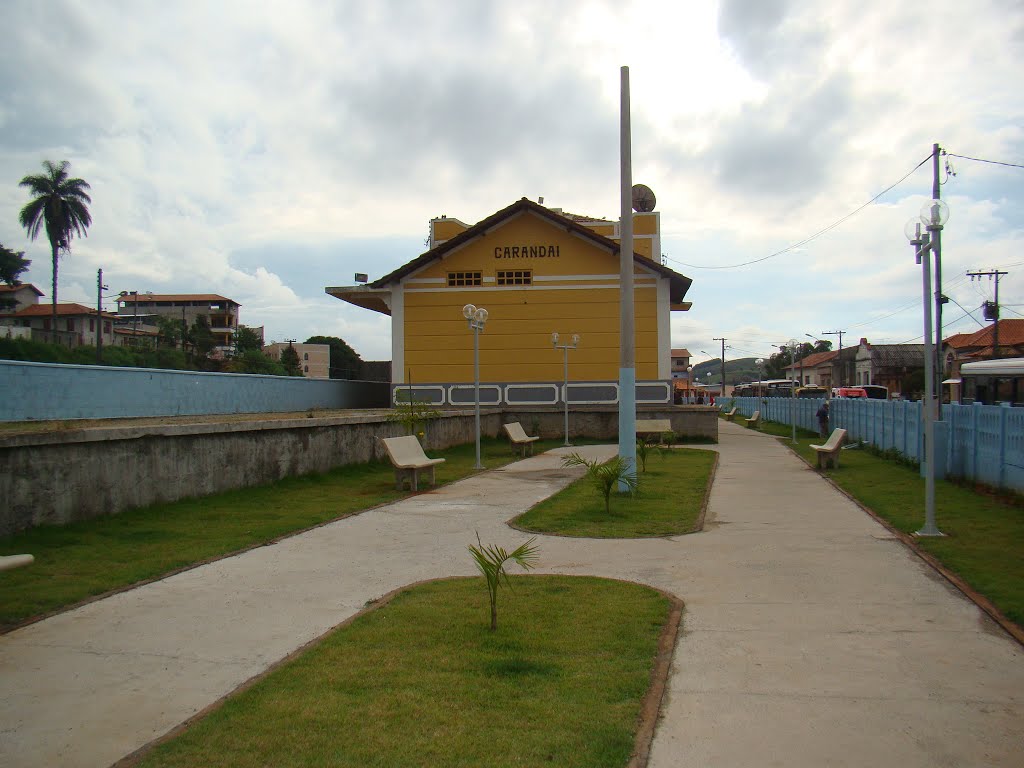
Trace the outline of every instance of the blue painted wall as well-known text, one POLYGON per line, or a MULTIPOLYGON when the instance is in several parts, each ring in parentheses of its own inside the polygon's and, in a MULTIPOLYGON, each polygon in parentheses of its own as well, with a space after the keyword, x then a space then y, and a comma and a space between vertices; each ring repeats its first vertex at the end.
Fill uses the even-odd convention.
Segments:
POLYGON ((388 407, 390 384, 381 382, 358 382, 342 380, 317 380, 292 377, 38 363, 0 360, 0 421, 49 420, 304 411, 313 408, 355 408, 388 407))
MULTIPOLYGON (((1024 491, 1024 409, 1009 406, 944 404, 942 408, 944 427, 949 432, 945 443, 947 472, 954 477, 981 482, 995 487, 1024 491)), ((831 399, 830 428, 846 428, 851 440, 867 442, 883 450, 895 449, 906 457, 919 461, 923 451, 920 402, 861 399, 831 399)), ((791 407, 798 427, 817 432, 816 415, 821 399, 807 399, 738 397, 721 401, 721 407, 733 402, 740 413, 749 417, 754 410, 761 410, 763 419, 791 425, 791 407)))

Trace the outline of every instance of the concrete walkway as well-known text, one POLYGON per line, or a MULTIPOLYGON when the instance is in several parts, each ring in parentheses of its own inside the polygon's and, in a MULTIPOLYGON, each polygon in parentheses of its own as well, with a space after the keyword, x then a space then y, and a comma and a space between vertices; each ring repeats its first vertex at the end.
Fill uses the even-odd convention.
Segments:
MULTIPOLYGON (((610 541, 540 537, 542 572, 601 575, 644 582, 674 593, 686 601, 683 629, 650 761, 652 768, 695 766, 1020 766, 1024 752, 1024 652, 1005 633, 886 531, 772 438, 722 422, 719 465, 704 533, 670 539, 610 541)), ((475 573, 466 549, 478 530, 483 540, 513 547, 528 537, 504 526, 506 520, 562 487, 571 478, 556 455, 544 454, 97 602, 0 637, 0 766, 106 766, 142 746, 362 608, 366 602, 416 580, 475 573)), ((612 455, 612 446, 586 448, 591 456, 612 455)))

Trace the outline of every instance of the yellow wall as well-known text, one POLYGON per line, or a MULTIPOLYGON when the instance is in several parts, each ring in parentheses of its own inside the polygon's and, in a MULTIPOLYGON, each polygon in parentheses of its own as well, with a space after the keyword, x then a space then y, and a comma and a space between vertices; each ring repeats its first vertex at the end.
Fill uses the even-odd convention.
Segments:
MULTIPOLYGON (((576 332, 582 337, 578 349, 569 352, 569 380, 618 380, 619 365, 618 257, 528 212, 404 279, 404 366, 416 383, 473 381, 473 335, 460 311, 467 302, 486 307, 490 316, 480 338, 481 382, 560 381, 563 374, 563 352, 552 348, 551 332, 558 331, 566 341, 576 332), (494 278, 497 271, 532 269, 533 285, 507 288, 488 281, 481 287, 447 288, 448 272, 480 270, 484 279, 494 278), (556 257, 505 257, 505 249, 526 245, 558 249, 556 257)), ((658 379, 656 279, 638 268, 635 301, 636 327, 636 373, 638 380, 658 379)))
POLYGON ((435 243, 439 243, 450 239, 469 228, 467 225, 456 219, 443 218, 445 219, 435 219, 431 221, 431 230, 432 238, 435 243))

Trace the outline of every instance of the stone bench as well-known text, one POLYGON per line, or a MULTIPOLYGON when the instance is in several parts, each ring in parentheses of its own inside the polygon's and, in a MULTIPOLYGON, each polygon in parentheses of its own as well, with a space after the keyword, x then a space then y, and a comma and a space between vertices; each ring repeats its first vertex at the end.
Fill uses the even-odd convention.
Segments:
POLYGON ((417 491, 420 472, 429 470, 430 485, 435 485, 435 466, 446 461, 442 458, 430 458, 426 456, 418 440, 414 435, 400 437, 384 438, 380 439, 395 469, 396 489, 402 490, 404 481, 408 480, 411 491, 417 491))
POLYGON ((816 452, 817 464, 817 469, 825 469, 829 464, 834 468, 839 468, 839 456, 848 431, 846 429, 834 429, 824 445, 813 445, 809 446, 816 452))
POLYGON ((746 425, 749 428, 758 428, 760 423, 761 417, 761 412, 758 410, 754 411, 751 417, 745 419, 746 425))
POLYGON ((662 434, 674 432, 673 431, 670 419, 637 419, 635 433, 640 437, 648 439, 652 437, 660 438, 662 434))
POLYGON ((34 563, 34 556, 30 554, 22 554, 18 555, 0 556, 0 571, 4 571, 26 566, 34 563))
POLYGON ((731 421, 737 415, 738 411, 737 407, 733 407, 730 411, 726 412, 722 412, 725 419, 731 421))
POLYGON ((520 448, 520 456, 532 455, 533 445, 539 438, 538 436, 528 436, 523 429, 519 422, 503 423, 503 428, 510 442, 512 449, 520 448))

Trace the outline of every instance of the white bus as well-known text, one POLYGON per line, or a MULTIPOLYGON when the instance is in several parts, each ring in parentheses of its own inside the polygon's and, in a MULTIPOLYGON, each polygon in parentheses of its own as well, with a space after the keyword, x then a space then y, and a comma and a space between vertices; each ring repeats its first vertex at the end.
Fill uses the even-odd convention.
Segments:
POLYGON ((975 403, 992 404, 1009 403, 1014 406, 1024 406, 1024 358, 1004 358, 962 364, 960 370, 962 384, 961 389, 961 402, 965 404, 975 403))

